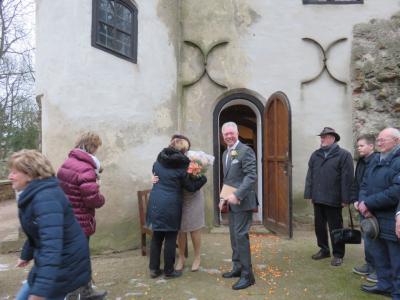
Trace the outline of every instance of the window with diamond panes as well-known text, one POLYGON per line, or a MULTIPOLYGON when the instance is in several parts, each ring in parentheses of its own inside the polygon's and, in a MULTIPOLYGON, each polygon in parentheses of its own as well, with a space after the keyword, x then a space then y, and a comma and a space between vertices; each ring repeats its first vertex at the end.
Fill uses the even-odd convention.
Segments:
POLYGON ((137 62, 137 9, 130 0, 93 0, 92 40, 92 44, 93 46, 135 63, 137 62))

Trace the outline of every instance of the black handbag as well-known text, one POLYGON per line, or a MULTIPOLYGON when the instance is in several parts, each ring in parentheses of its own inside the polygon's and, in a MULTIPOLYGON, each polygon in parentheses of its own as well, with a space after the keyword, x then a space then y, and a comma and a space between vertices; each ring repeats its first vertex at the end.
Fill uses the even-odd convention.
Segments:
POLYGON ((354 229, 353 221, 351 211, 349 205, 349 213, 351 225, 351 228, 346 228, 336 229, 332 230, 331 235, 333 243, 358 244, 362 243, 361 242, 361 231, 359 230, 354 229))

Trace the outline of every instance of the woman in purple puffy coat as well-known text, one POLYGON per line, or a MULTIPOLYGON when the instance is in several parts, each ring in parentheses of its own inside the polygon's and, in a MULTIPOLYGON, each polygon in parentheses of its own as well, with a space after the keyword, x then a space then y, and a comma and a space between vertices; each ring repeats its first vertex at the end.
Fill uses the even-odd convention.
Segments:
MULTIPOLYGON (((86 132, 79 137, 74 149, 70 151, 68 158, 64 162, 58 171, 57 176, 60 182, 61 187, 71 203, 73 210, 75 216, 88 240, 89 241, 90 236, 95 233, 96 228, 95 209, 102 207, 105 202, 104 196, 100 193, 99 176, 102 170, 100 163, 95 154, 98 149, 102 144, 101 138, 95 132, 86 132)), ((94 291, 90 283, 87 287, 87 293, 91 298, 100 299, 105 296, 106 291, 94 291)))
POLYGON ((96 133, 88 132, 80 136, 73 150, 69 153, 69 157, 62 165, 58 171, 57 175, 61 186, 71 203, 73 208, 74 213, 85 234, 88 238, 95 233, 96 226, 95 215, 95 209, 102 207, 105 201, 104 197, 100 192, 100 187, 98 183, 98 177, 101 170, 99 161, 94 155, 102 143, 100 138, 96 133))

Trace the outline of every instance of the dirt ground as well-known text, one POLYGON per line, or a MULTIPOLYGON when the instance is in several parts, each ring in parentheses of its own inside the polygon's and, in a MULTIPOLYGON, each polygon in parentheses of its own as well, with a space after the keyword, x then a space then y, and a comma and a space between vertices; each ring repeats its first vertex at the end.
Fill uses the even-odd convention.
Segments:
MULTIPOLYGON (((230 260, 231 254, 229 238, 228 234, 215 233, 203 235, 202 258, 202 268, 197 272, 190 272, 192 249, 189 245, 189 257, 182 277, 175 279, 165 280, 161 277, 156 279, 150 279, 148 271, 148 257, 143 257, 139 250, 101 255, 92 257, 94 278, 96 284, 99 288, 109 290, 108 299, 185 299, 189 300, 212 299, 343 299, 381 299, 382 297, 368 295, 360 291, 360 284, 365 282, 365 279, 350 272, 353 266, 363 263, 363 251, 360 245, 347 245, 344 263, 341 267, 331 267, 329 258, 319 261, 312 261, 310 257, 317 250, 314 233, 310 231, 296 231, 293 239, 289 240, 269 234, 265 235, 251 234, 251 241, 253 265, 256 277, 256 284, 248 289, 237 291, 230 289, 235 279, 223 279, 220 273, 230 269, 230 260)), ((14 268, 18 253, 0 255, 0 299, 13 299, 21 283, 26 277, 29 269, 18 269, 14 268)))

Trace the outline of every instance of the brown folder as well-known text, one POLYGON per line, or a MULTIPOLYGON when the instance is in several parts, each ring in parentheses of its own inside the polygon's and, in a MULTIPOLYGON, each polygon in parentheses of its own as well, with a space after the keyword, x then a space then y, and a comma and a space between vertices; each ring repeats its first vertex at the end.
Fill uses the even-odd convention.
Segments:
POLYGON ((221 190, 220 194, 220 198, 222 199, 226 199, 226 198, 237 190, 237 188, 231 186, 226 184, 224 184, 221 190))

